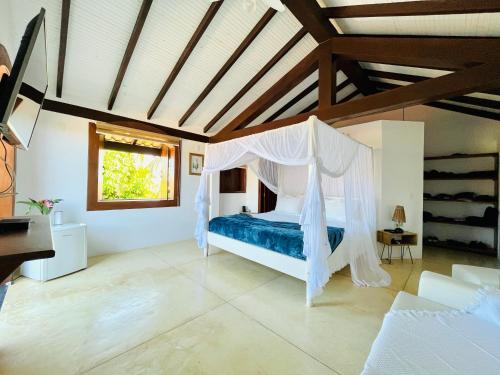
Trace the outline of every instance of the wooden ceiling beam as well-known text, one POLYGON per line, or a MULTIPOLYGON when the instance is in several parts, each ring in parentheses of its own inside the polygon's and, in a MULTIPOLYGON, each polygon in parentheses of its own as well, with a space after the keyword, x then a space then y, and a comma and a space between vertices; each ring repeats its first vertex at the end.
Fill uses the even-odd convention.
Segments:
POLYGON ((451 111, 456 112, 463 114, 470 115, 500 121, 500 113, 490 112, 478 109, 461 106, 448 103, 438 102, 433 102, 425 104, 427 106, 451 111))
POLYGON ((214 88, 217 84, 246 50, 270 21, 276 13, 276 10, 269 8, 259 21, 241 43, 226 62, 212 79, 202 92, 184 114, 179 121, 179 127, 183 126, 187 120, 214 88))
MULTIPOLYGON (((304 113, 309 112, 318 107, 319 102, 320 101, 316 100, 301 111, 298 113, 300 114, 304 113)), ((350 83, 349 79, 345 79, 342 83, 337 86, 336 90, 337 94, 339 92, 350 84, 350 83)), ((267 120, 264 122, 268 122, 267 120)))
POLYGON ((369 96, 353 101, 340 104, 324 110, 317 110, 318 117, 327 121, 333 122, 345 119, 378 113, 409 106, 427 103, 454 97, 481 90, 490 87, 494 87, 500 85, 500 66, 495 63, 485 64, 439 77, 427 80, 369 96))
POLYGON ((147 112, 147 119, 151 119, 157 109, 186 62, 218 11, 223 4, 223 0, 219 1, 213 2, 208 9, 203 18, 197 27, 183 51, 180 56, 166 80, 160 91, 157 95, 154 101, 147 112))
MULTIPOLYGON (((369 77, 383 78, 388 79, 406 82, 410 82, 414 83, 424 81, 422 80, 432 79, 432 77, 427 77, 407 74, 376 70, 364 69, 364 70, 369 77)), ((500 96, 500 89, 489 89, 487 90, 483 90, 481 93, 500 96)))
POLYGON ((284 95, 295 87, 318 68, 317 52, 316 48, 306 56, 270 88, 241 113, 222 129, 218 132, 216 136, 223 134, 229 133, 236 129, 243 128, 265 111, 284 95))
POLYGON ((277 62, 281 60, 308 32, 305 28, 301 28, 268 62, 260 69, 258 73, 254 75, 243 88, 239 90, 237 94, 217 113, 203 129, 204 133, 208 132, 247 92, 268 72, 275 66, 277 62))
POLYGON ((433 77, 427 77, 407 74, 399 73, 384 71, 380 71, 368 69, 363 69, 369 77, 373 77, 382 78, 401 81, 414 83, 423 81, 427 79, 431 79, 433 77))
MULTIPOLYGON (((446 99, 447 100, 470 105, 492 109, 500 109, 500 101, 493 100, 489 99, 469 96, 457 96, 446 99)), ((374 81, 377 88, 383 90, 389 90, 404 86, 405 85, 400 85, 384 82, 374 81)))
POLYGON ((268 122, 272 121, 277 118, 297 103, 318 87, 318 81, 316 81, 310 85, 298 94, 282 107, 265 120, 264 122, 268 122))
POLYGON ((132 56, 141 33, 148 14, 153 0, 143 0, 142 4, 140 9, 133 29, 126 48, 123 57, 116 77, 108 101, 108 110, 112 110, 119 91, 125 75, 132 56))
POLYGON ((69 19, 71 3, 71 0, 63 0, 62 3, 61 15, 60 34, 59 44, 58 65, 56 87, 56 96, 60 99, 62 95, 63 81, 64 76, 65 62, 67 43, 69 23, 69 19))
POLYGON ((332 56, 328 44, 321 44, 318 48, 318 66, 319 88, 318 92, 319 108, 332 106, 332 94, 334 90, 332 90, 333 84, 333 77, 337 75, 333 71, 332 56))
POLYGON ((357 5, 332 7, 323 8, 323 11, 328 18, 350 18, 381 17, 416 16, 458 14, 483 13, 500 12, 500 2, 497 0, 483 0, 479 1, 463 0, 428 0, 424 1, 414 1, 357 5))
POLYGON ((331 52, 346 59, 395 65, 413 66, 424 67, 433 69, 458 70, 489 62, 498 62, 500 58, 500 38, 427 37, 400 36, 396 37, 361 36, 337 36, 330 39, 331 52))
POLYGON ((352 118, 389 111, 415 105, 423 104, 446 99, 486 89, 490 87, 500 87, 500 65, 493 63, 489 63, 428 80, 371 95, 358 99, 334 105, 324 109, 319 109, 288 118, 277 120, 252 127, 238 130, 224 134, 219 134, 210 138, 210 142, 218 142, 274 129, 302 122, 312 115, 316 115, 319 119, 331 123, 352 118))
POLYGON ((106 112, 49 99, 43 101, 42 110, 49 111, 69 115, 95 121, 100 121, 112 124, 124 126, 140 130, 149 131, 195 141, 207 143, 209 139, 207 136, 193 133, 174 128, 139 120, 118 115, 108 112, 106 112))
MULTIPOLYGON (((500 114, 481 109, 466 107, 450 103, 442 102, 430 102, 423 105, 438 108, 469 115, 472 115, 484 118, 496 120, 500 120, 500 114)), ((468 104, 491 109, 500 109, 500 101, 496 101, 480 98, 465 96, 459 96, 445 100, 460 103, 468 104)), ((389 90, 400 87, 402 86, 384 82, 376 82, 378 90, 389 90)))
MULTIPOLYGON (((316 1, 292 0, 284 0, 283 2, 286 6, 313 37, 320 44, 330 39, 331 37, 339 35, 316 1)), ((339 63, 339 67, 351 81, 363 94, 367 95, 375 92, 374 88, 371 86, 370 82, 364 74, 358 63, 354 61, 344 61, 339 63)))

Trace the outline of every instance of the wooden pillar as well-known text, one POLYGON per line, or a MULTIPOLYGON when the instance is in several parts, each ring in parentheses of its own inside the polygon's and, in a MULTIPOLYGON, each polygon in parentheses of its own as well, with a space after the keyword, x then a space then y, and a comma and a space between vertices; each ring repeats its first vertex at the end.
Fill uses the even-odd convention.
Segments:
POLYGON ((319 81, 319 109, 328 107, 332 105, 332 83, 333 71, 332 60, 332 56, 331 51, 327 43, 321 43, 318 48, 319 81))

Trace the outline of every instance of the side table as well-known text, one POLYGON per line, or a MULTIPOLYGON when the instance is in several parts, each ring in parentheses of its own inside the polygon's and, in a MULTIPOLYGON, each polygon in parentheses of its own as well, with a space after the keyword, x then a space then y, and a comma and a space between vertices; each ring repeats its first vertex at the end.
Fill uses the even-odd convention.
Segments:
POLYGON ((381 261, 387 245, 388 251, 388 255, 387 259, 389 263, 391 263, 392 255, 392 246, 400 246, 401 252, 401 260, 403 260, 405 249, 409 251, 410 258, 413 265, 413 260, 411 251, 410 246, 417 245, 418 237, 416 233, 405 231, 402 233, 395 233, 379 230, 377 233, 377 241, 383 244, 383 249, 380 257, 381 261))

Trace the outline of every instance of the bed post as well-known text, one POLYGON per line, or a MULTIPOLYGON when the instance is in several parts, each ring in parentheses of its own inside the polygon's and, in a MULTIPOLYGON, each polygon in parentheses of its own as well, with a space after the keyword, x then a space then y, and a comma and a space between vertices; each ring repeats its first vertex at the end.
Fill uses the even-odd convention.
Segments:
MULTIPOLYGON (((313 307, 313 300, 306 291, 306 305, 308 308, 313 307)), ((306 287, 307 289, 307 285, 306 283, 306 287)))
POLYGON ((209 244, 207 243, 204 248, 204 257, 208 257, 209 253, 209 244))

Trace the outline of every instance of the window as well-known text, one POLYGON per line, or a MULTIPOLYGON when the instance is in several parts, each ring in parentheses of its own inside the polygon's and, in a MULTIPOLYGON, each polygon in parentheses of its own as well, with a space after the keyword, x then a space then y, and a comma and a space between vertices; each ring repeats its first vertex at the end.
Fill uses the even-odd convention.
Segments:
POLYGON ((88 193, 87 202, 88 211, 101 210, 128 209, 179 206, 180 140, 158 133, 102 123, 89 123, 89 132, 88 193))

